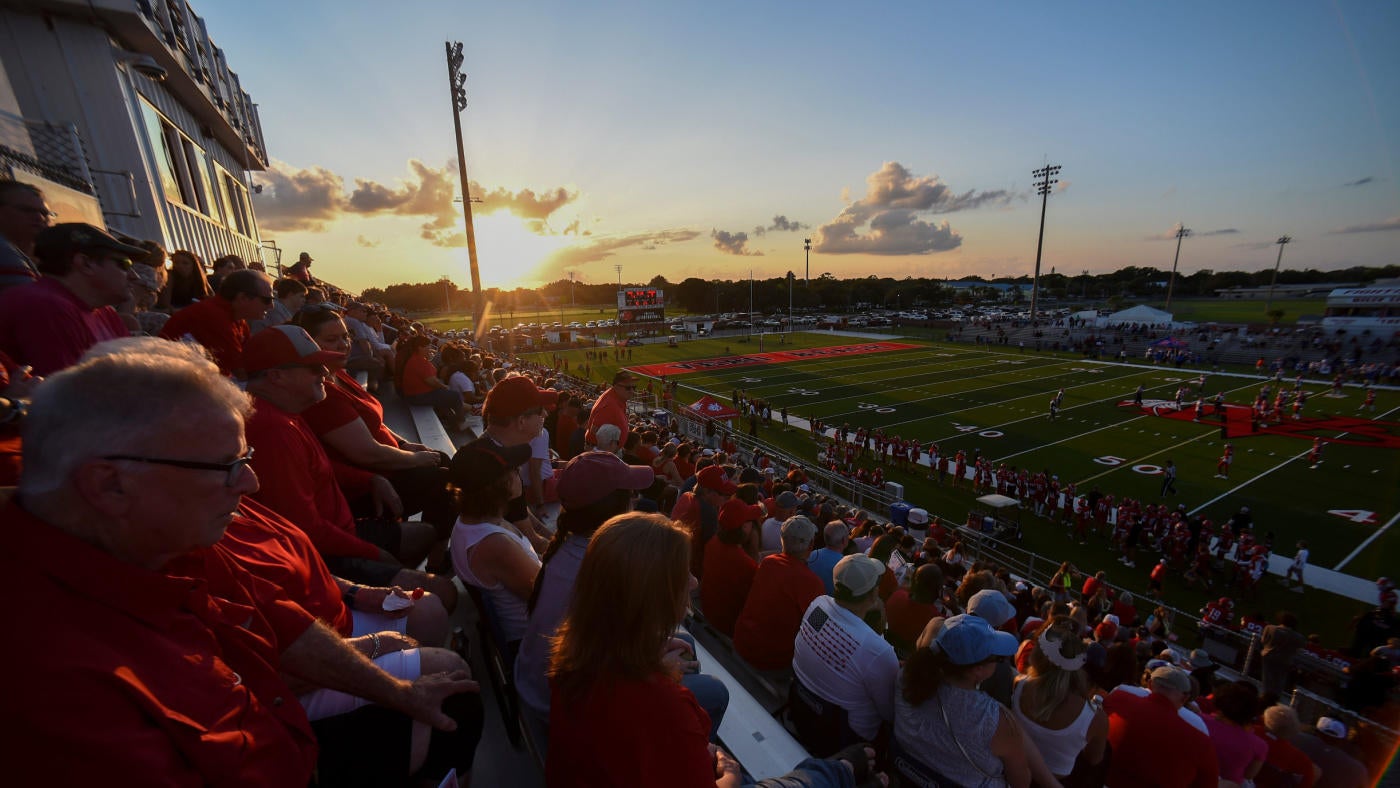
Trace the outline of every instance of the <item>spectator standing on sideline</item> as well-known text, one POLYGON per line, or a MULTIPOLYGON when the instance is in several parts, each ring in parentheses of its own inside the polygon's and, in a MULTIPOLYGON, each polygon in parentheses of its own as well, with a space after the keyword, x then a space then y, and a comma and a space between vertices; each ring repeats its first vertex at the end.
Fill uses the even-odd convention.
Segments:
POLYGON ((614 374, 611 386, 597 399, 593 405, 586 425, 585 442, 589 445, 597 445, 597 429, 604 424, 613 424, 620 429, 620 442, 625 445, 630 430, 627 414, 627 402, 636 390, 636 377, 630 372, 622 368, 614 374))
POLYGON ((241 357, 244 345, 250 335, 249 321, 259 320, 266 316, 274 301, 272 283, 266 274, 241 268, 230 273, 223 278, 214 296, 180 310, 165 324, 159 335, 165 339, 196 342, 208 350, 223 373, 232 377, 241 367, 241 357))
POLYGON ((1288 611, 1281 611, 1276 615, 1275 623, 1264 627, 1261 637, 1261 661, 1264 693, 1282 694, 1290 683, 1293 662, 1297 653, 1307 645, 1306 637, 1297 630, 1298 623, 1296 615, 1288 611))
POLYGON ((50 225, 52 214, 41 190, 29 184, 12 180, 0 180, 0 291, 13 286, 32 283, 41 277, 33 258, 35 241, 39 233, 50 225))
POLYGON ((114 307, 127 300, 136 277, 133 260, 146 257, 146 249, 125 244, 94 226, 78 223, 51 226, 37 234, 34 249, 42 279, 0 291, 0 350, 20 365, 31 366, 33 375, 44 376, 74 364, 91 346, 102 341, 130 335, 114 307))

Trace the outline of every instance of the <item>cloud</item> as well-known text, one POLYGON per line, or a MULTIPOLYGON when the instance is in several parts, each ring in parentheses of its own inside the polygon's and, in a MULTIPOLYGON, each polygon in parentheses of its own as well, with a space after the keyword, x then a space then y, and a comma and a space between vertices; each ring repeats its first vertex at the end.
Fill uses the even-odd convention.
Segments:
POLYGON ((1376 180, 1373 176, 1368 176, 1343 184, 1344 187, 1351 187, 1360 186, 1372 183, 1376 180))
POLYGON ((796 221, 791 221, 784 215, 775 215, 771 224, 766 227, 760 225, 754 228, 753 233, 756 236, 762 236, 771 231, 776 232, 795 232, 811 228, 810 226, 796 221))
POLYGON ((1349 226, 1328 231, 1328 234, 1348 234, 1372 232, 1383 232, 1400 230, 1400 215, 1384 221, 1349 226))
POLYGON ((1240 231, 1234 228, 1227 228, 1223 229, 1207 231, 1192 234, 1203 237, 1232 234, 1238 234, 1240 231))
POLYGON ((941 214, 974 209, 988 205, 1007 205, 1016 195, 1004 190, 955 192, 936 176, 916 176, 898 162, 885 162, 880 169, 867 177, 867 192, 861 199, 851 202, 847 193, 843 192, 843 199, 848 201, 846 208, 834 219, 816 230, 816 248, 827 254, 861 253, 886 255, 927 254, 954 249, 961 245, 962 237, 945 221, 938 223, 920 218, 920 214, 941 214))
POLYGON ((710 236, 713 241, 714 248, 725 254, 740 256, 763 256, 761 251, 747 249, 748 234, 743 232, 731 233, 727 231, 712 230, 710 236))
POLYGON ((645 249, 653 249, 671 243, 679 243, 693 240, 702 234, 697 230, 664 230, 659 232, 642 233, 624 236, 597 238, 586 244, 573 246, 555 252, 547 261, 550 266, 565 269, 604 260, 627 248, 638 247, 645 249))
MULTIPOLYGON (((466 245, 465 234, 458 229, 461 213, 455 160, 438 169, 415 158, 408 161, 409 176, 390 186, 366 178, 354 178, 355 189, 346 195, 343 177, 320 166, 300 169, 278 160, 258 178, 266 185, 262 194, 253 196, 261 225, 269 230, 322 232, 341 215, 425 217, 419 235, 435 245, 453 247, 466 245)), ((487 191, 479 182, 471 181, 469 193, 483 196, 473 212, 484 214, 507 211, 525 220, 527 227, 538 234, 554 234, 547 222, 552 214, 577 199, 578 193, 561 186, 537 192, 527 188, 516 192, 500 187, 487 191)))
POLYGON ((1059 193, 1066 191, 1071 185, 1073 181, 1067 180, 1060 180, 1055 187, 1054 192, 1059 193))
POLYGON ((356 243, 359 246, 367 248, 376 248, 381 245, 381 241, 374 239, 370 239, 362 234, 357 236, 356 243))

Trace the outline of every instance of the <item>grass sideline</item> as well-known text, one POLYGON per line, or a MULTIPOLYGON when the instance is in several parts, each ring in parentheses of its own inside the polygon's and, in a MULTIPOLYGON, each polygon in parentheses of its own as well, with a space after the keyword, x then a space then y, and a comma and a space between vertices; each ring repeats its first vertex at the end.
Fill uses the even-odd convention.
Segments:
MULTIPOLYGON (((1266 300, 1208 299, 1174 300, 1171 312, 1177 321, 1198 323, 1265 324, 1272 322, 1265 310, 1266 300)), ((1310 299, 1273 299, 1272 308, 1282 310, 1283 314, 1279 322, 1279 326, 1294 326, 1302 316, 1321 317, 1325 311, 1326 298, 1310 299)), ((1148 304, 1156 309, 1165 309, 1164 301, 1148 304)))
MULTIPOLYGON (((880 425, 903 436, 937 440, 944 450, 975 449, 1015 467, 1045 468, 1079 483, 1081 493, 1097 484, 1104 492, 1157 503, 1160 477, 1132 471, 1134 465, 1160 464, 1169 453, 1181 470, 1176 499, 1219 523, 1244 504, 1254 510, 1259 533, 1275 531, 1275 551, 1290 556, 1297 538, 1310 540, 1314 565, 1331 568, 1400 509, 1400 451, 1328 443, 1322 464, 1314 470, 1296 456, 1308 449, 1312 441, 1275 435, 1235 439, 1236 459, 1230 481, 1212 479, 1221 444, 1216 427, 1131 413, 1117 406, 1142 381, 1152 398, 1180 385, 1167 378, 1194 378, 1196 373, 1160 368, 1085 362, 1073 355, 979 349, 969 344, 924 344, 917 350, 678 376, 684 403, 706 392, 727 400, 735 386, 789 408, 794 416, 818 415, 833 424, 880 425), (1374 510, 1378 525, 1359 524, 1327 513, 1327 509, 1374 510), (1060 385, 1067 388, 1061 418, 1052 424, 1045 415, 1049 398, 1060 385), (1118 456, 1128 461, 1111 466, 1095 461, 1118 456)), ((1060 527, 1026 515, 1026 547, 1050 558, 1071 560, 1084 569, 1108 568, 1111 579, 1137 591, 1146 589, 1147 562, 1131 570, 1117 564, 1106 543, 1075 544, 1060 527)), ((1365 605, 1324 593, 1292 594, 1266 578, 1256 605, 1261 610, 1292 609, 1302 617, 1304 630, 1320 632, 1331 644, 1349 643, 1348 623, 1365 605)), ((949 490, 916 474, 887 473, 887 478, 906 484, 906 498, 951 520, 964 521, 974 496, 969 490, 949 490)), ((717 339, 635 348, 630 366, 694 358, 758 352, 757 342, 717 339)), ((1343 568, 1350 574, 1372 578, 1400 561, 1400 535, 1389 530, 1343 568)), ((1354 388, 1344 400, 1318 396, 1327 386, 1314 382, 1305 416, 1324 411, 1354 413, 1361 399, 1354 388)), ((762 437, 799 457, 815 458, 815 443, 806 435, 768 427, 762 437)), ((1261 382, 1258 378, 1210 375, 1206 389, 1227 388, 1232 402, 1248 401, 1261 382)), ((764 350, 855 343, 855 339, 804 332, 782 347, 768 338, 764 350)), ((1195 610, 1208 598, 1199 590, 1169 586, 1167 595, 1182 609, 1195 610)), ((1400 393, 1385 390, 1378 398, 1378 414, 1400 407, 1400 393)), ((593 380, 603 380, 617 365, 595 362, 593 380)), ((564 354, 575 364, 584 357, 580 350, 564 354)), ((1237 606, 1244 612, 1256 607, 1246 600, 1237 606)))

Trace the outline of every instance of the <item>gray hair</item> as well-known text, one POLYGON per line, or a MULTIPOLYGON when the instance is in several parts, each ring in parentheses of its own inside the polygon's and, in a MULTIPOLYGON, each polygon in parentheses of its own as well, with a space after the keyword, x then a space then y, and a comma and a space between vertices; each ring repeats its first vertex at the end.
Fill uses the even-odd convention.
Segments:
POLYGON ((170 428, 192 420, 208 418, 210 410, 224 409, 243 418, 252 409, 249 396, 221 374, 200 346, 150 337, 133 337, 100 343, 89 350, 79 363, 48 378, 36 391, 23 434, 23 468, 18 490, 23 494, 36 495, 60 489, 79 464, 107 453, 139 453, 164 440, 170 428))
POLYGON ((844 522, 840 520, 834 520, 827 523, 824 527, 823 531, 825 544, 829 547, 834 544, 846 540, 849 536, 850 530, 848 525, 844 522))
POLYGON ((621 442, 621 430, 617 425, 611 424, 602 424, 595 431, 595 439, 598 446, 603 446, 608 444, 621 442))

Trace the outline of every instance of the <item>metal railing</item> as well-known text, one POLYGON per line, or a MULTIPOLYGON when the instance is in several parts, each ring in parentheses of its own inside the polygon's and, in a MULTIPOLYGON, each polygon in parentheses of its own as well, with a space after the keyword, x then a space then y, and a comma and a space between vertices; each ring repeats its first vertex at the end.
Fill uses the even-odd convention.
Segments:
POLYGON ((75 125, 30 121, 0 109, 0 166, 33 174, 85 194, 97 196, 83 146, 75 125))

